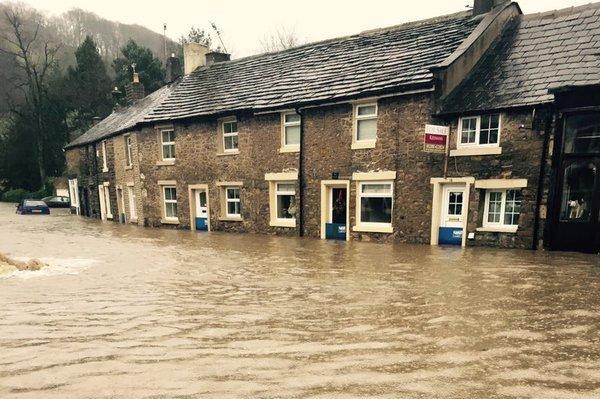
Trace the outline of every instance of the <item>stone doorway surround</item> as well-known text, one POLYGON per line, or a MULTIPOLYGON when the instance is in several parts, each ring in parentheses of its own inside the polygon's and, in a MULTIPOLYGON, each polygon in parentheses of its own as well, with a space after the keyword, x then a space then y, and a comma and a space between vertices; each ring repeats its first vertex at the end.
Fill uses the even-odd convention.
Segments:
POLYGON ((195 197, 196 193, 196 190, 206 190, 207 219, 207 225, 208 231, 211 231, 211 221, 210 202, 210 198, 208 184, 192 184, 188 185, 188 189, 190 224, 190 229, 195 232, 196 226, 195 220, 196 214, 196 201, 195 197))
POLYGON ((330 199, 330 188, 346 188, 346 241, 350 241, 350 180, 321 180, 321 222, 320 235, 321 239, 326 239, 326 225, 328 220, 330 199))
POLYGON ((444 185, 464 185, 465 187, 464 202, 463 203, 465 208, 463 222, 462 247, 466 247, 467 233, 467 226, 469 214, 469 203, 471 187, 475 182, 475 177, 462 177, 460 178, 431 178, 430 182, 433 186, 432 211, 430 244, 433 246, 437 246, 439 242, 439 231, 442 208, 444 202, 443 199, 444 185))

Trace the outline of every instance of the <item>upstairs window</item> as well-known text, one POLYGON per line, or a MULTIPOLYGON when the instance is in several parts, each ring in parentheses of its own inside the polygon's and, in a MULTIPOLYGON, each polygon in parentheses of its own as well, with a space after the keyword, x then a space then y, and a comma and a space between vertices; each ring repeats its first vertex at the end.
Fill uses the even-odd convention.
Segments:
POLYGON ((510 189, 508 190, 487 190, 486 195, 483 224, 484 227, 518 227, 521 208, 521 190, 510 189))
POLYGON ((175 160, 175 141, 176 135, 174 130, 161 130, 162 156, 162 160, 175 160))
POLYGON ((132 140, 130 135, 125 135, 125 148, 126 162, 126 166, 132 166, 132 140))
POLYGON ((585 113, 570 115, 566 118, 564 126, 564 152, 567 154, 600 154, 600 112, 592 112, 590 113, 585 113))
POLYGON ((491 114, 489 115, 471 117, 465 117, 460 119, 459 124, 458 147, 479 146, 499 146, 500 126, 500 114, 491 114))
POLYGON ((107 144, 106 140, 103 140, 101 144, 102 160, 103 166, 102 170, 103 172, 107 172, 108 171, 107 156, 107 144))
POLYGON ((377 137, 377 103, 372 104, 365 104, 355 105, 354 116, 355 120, 354 124, 355 130, 353 141, 357 148, 373 148, 377 137))
POLYGON ((238 152, 238 125, 236 120, 231 120, 229 121, 223 121, 222 126, 223 146, 224 152, 238 152))
POLYGON ((282 114, 282 150, 293 150, 298 151, 300 146, 301 122, 301 116, 295 112, 293 113, 286 113, 282 114))

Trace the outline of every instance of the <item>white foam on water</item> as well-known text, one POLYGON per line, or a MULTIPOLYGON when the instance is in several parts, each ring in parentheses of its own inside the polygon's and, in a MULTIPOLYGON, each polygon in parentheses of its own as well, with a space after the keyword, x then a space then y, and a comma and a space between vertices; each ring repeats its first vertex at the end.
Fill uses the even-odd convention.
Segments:
MULTIPOLYGON (((39 260, 48 265, 47 266, 35 271, 30 270, 16 271, 2 275, 0 275, 0 278, 16 278, 27 279, 47 276, 64 275, 75 275, 92 266, 97 261, 93 259, 77 258, 38 258, 39 260)), ((20 257, 16 257, 15 260, 26 262, 31 260, 31 258, 20 257)))

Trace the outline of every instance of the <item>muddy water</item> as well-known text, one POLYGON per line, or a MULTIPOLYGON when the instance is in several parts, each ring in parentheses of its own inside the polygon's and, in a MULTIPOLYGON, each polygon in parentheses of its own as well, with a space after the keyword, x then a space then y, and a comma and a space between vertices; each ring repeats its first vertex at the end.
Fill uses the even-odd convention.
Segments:
POLYGON ((323 242, 318 240, 246 235, 208 234, 140 228, 86 220, 59 212, 47 217, 13 215, 13 208, 0 203, 0 251, 15 257, 37 257, 51 265, 38 272, 21 272, 0 277, 0 398, 433 398, 600 398, 600 259, 596 256, 473 249, 466 251, 415 246, 323 242))

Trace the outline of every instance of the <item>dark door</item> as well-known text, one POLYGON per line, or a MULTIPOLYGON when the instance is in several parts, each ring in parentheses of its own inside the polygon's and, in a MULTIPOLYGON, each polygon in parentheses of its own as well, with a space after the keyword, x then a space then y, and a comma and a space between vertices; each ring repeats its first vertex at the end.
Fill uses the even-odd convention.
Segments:
POLYGON ((326 225, 326 239, 346 240, 347 236, 347 228, 346 224, 347 218, 347 188, 341 188, 333 187, 331 189, 329 209, 330 212, 329 221, 326 225))
POLYGON ((557 180, 558 185, 557 198, 558 202, 555 217, 553 240, 552 248, 557 250, 574 251, 593 253, 600 253, 600 112, 585 112, 566 115, 563 127, 563 146, 557 180))

